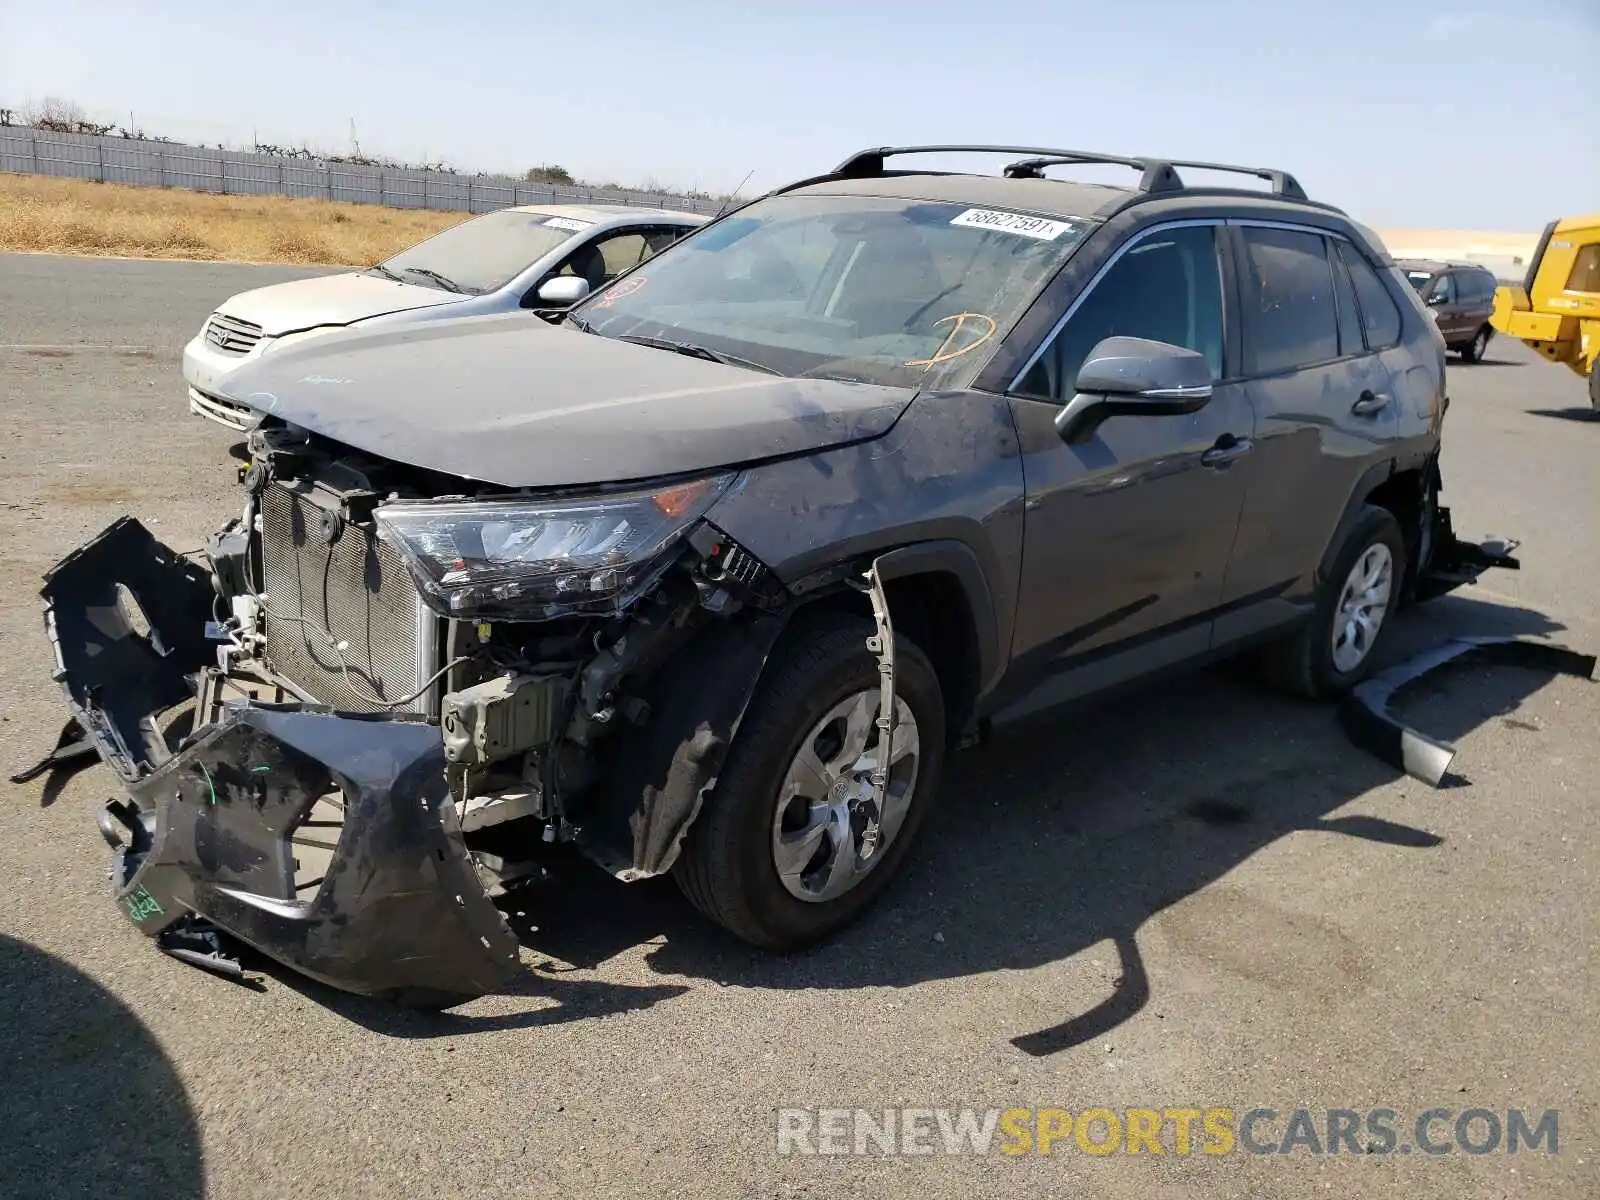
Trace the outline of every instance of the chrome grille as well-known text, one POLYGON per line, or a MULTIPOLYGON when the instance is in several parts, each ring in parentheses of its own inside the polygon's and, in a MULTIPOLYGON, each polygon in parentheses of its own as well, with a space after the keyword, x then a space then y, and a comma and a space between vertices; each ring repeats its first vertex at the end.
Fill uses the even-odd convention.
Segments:
MULTIPOLYGON (((393 549, 356 525, 346 525, 330 547, 323 533, 324 508, 277 483, 268 486, 262 498, 261 554, 268 611, 265 615, 266 655, 275 670, 319 701, 346 711, 378 711, 387 707, 370 697, 392 702, 411 695, 432 670, 431 661, 419 677, 419 652, 430 657, 433 649, 426 635, 431 616, 424 607, 402 561, 393 549), (348 645, 336 653, 322 630, 348 645)), ((402 706, 408 710, 427 711, 426 697, 402 706)))
POLYGON ((263 338, 262 326, 217 312, 209 318, 204 330, 206 340, 223 351, 240 354, 248 353, 263 338))

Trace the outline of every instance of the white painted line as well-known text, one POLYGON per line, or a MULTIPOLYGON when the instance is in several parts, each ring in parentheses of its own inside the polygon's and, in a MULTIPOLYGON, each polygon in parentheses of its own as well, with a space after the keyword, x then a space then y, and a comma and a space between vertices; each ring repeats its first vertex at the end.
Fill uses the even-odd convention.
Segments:
POLYGON ((55 352, 89 350, 134 353, 177 353, 177 350, 165 351, 160 347, 145 345, 84 343, 61 344, 0 343, 0 350, 44 352, 55 352))

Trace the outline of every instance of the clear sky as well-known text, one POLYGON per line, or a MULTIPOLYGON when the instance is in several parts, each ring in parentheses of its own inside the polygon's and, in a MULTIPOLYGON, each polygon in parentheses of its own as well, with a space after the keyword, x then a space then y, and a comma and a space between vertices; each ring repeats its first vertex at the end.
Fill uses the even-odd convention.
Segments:
POLYGON ((1111 0, 1091 5, 1065 0, 601 0, 432 0, 264 0, 246 5, 153 0, 0 0, 0 105, 16 107, 49 95, 73 99, 104 121, 133 119, 152 133, 235 146, 260 141, 347 150, 352 119, 365 152, 498 171, 556 162, 584 179, 730 190, 752 169, 751 191, 826 169, 860 146, 921 141, 1005 142, 1247 162, 1293 170, 1310 191, 1374 225, 1536 230, 1559 213, 1600 210, 1600 0, 1111 0))

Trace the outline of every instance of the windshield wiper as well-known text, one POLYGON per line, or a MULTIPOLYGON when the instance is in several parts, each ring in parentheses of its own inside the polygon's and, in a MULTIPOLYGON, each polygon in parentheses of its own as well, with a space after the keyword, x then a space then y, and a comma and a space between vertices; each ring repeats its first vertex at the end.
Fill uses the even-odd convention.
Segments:
POLYGON ((735 355, 728 354, 697 344, 662 338, 628 334, 617 338, 638 345, 667 350, 725 365, 736 365, 774 375, 783 374, 769 365, 735 355))
POLYGON ((584 333, 595 333, 592 325, 576 314, 569 312, 564 318, 562 323, 573 327, 584 333))
POLYGON ((460 294, 466 294, 467 290, 444 275, 432 269, 407 266, 401 270, 405 273, 414 273, 434 281, 445 290, 460 294))
POLYGON ((396 282, 403 282, 402 276, 382 264, 376 264, 367 269, 396 282))

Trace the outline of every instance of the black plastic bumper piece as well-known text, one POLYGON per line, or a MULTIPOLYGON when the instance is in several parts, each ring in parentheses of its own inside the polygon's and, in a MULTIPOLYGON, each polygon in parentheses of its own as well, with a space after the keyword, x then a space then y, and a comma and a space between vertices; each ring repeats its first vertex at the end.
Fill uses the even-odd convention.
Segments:
MULTIPOLYGON (((204 568, 172 552, 135 519, 123 517, 54 567, 44 578, 45 624, 55 657, 54 679, 61 685, 73 717, 109 765, 130 784, 169 752, 157 722, 159 715, 191 697, 190 677, 215 656, 204 632, 217 597, 204 568)), ((59 764, 71 747, 64 735, 55 752, 24 774, 41 773, 59 764)))
POLYGON ((1410 660, 1386 670, 1357 686, 1346 699, 1341 710, 1342 724, 1353 743, 1400 770, 1435 787, 1440 786, 1456 754, 1456 748, 1402 724, 1388 712, 1389 702, 1398 691, 1435 669, 1471 653, 1489 664, 1517 666, 1592 679, 1598 659, 1558 645, 1512 637, 1473 637, 1450 640, 1410 660))
POLYGON ((285 965, 341 990, 423 1007, 447 1007, 502 988, 519 970, 518 941, 482 889, 465 847, 445 780, 443 749, 437 729, 415 719, 240 704, 130 790, 138 812, 113 811, 103 828, 125 828, 129 839, 120 855, 117 898, 136 927, 154 938, 185 927, 192 913, 285 965), (342 828, 322 876, 297 886, 294 836, 320 801, 343 810, 342 828))

